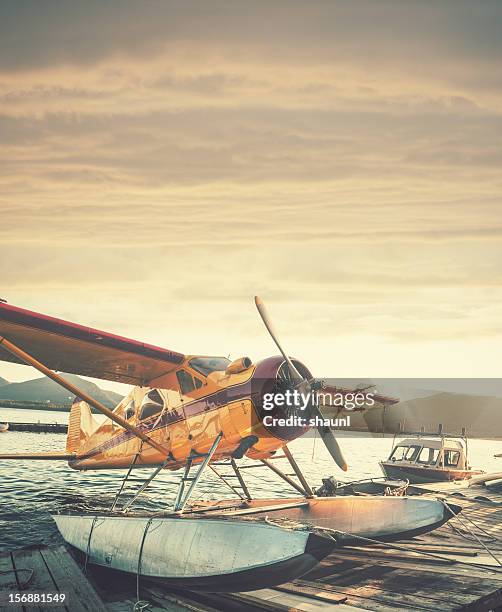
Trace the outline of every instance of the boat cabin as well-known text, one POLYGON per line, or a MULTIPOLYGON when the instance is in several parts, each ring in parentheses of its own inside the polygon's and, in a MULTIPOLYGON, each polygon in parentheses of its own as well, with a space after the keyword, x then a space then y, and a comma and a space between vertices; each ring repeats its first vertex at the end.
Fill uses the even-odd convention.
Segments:
POLYGON ((467 439, 465 435, 455 437, 440 433, 436 434, 426 434, 422 432, 415 434, 407 434, 414 437, 408 437, 397 442, 395 437, 392 450, 387 460, 379 462, 385 477, 392 479, 405 479, 414 484, 442 481, 464 480, 483 473, 472 469, 468 464, 467 451, 467 439))
POLYGON ((453 468, 463 470, 468 469, 465 449, 461 441, 447 439, 443 440, 407 438, 396 445, 389 456, 388 461, 397 462, 405 462, 413 464, 431 467, 442 467, 453 468))

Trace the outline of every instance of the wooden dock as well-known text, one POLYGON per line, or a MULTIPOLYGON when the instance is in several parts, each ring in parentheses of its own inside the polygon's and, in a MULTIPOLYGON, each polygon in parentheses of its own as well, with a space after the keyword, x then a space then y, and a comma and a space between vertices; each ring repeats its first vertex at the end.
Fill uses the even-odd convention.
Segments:
MULTIPOLYGON (((154 611, 168 609, 175 604, 181 609, 207 611, 220 610, 242 612, 246 610, 277 612, 296 610, 335 610, 342 612, 361 610, 388 612, 399 610, 465 610, 488 611, 502 606, 502 569, 486 550, 485 545, 502 563, 502 495, 485 487, 476 487, 444 500, 463 506, 462 521, 456 519, 434 532, 392 545, 354 546, 337 550, 301 579, 273 588, 247 593, 225 594, 175 593, 141 582, 141 598, 154 603, 154 611)), ((119 602, 105 601, 108 609, 115 612, 122 609, 119 602)), ((128 601, 135 601, 135 583, 134 590, 129 592, 128 601)), ((99 581, 104 578, 94 576, 93 580, 100 592, 99 581)), ((114 598, 115 594, 101 595, 105 598, 114 598)))
POLYGON ((31 423, 9 422, 9 427, 8 432, 22 432, 45 433, 67 433, 68 428, 67 424, 59 423, 43 423, 41 422, 31 423))
MULTIPOLYGON (((248 593, 214 594, 169 591, 140 578, 140 600, 151 603, 148 612, 159 612, 163 610, 211 612, 218 610, 241 612, 248 611, 284 612, 294 610, 309 612, 318 610, 394 612, 400 610, 448 611, 459 610, 489 611, 502 607, 502 567, 497 560, 502 563, 502 491, 476 486, 453 496, 444 496, 445 501, 461 505, 463 510, 459 517, 434 532, 392 545, 351 546, 338 549, 302 578, 277 587, 248 593)), ((49 548, 27 549, 0 555, 0 571, 13 570, 15 575, 0 574, 0 591, 9 582, 15 586, 27 578, 22 569, 35 569, 29 588, 38 591, 53 588, 69 592, 71 612, 83 610, 122 612, 131 611, 137 600, 135 577, 90 566, 86 576, 63 546, 49 548)))
POLYGON ((2 596, 0 607, 0 612, 41 610, 45 612, 61 612, 65 610, 69 612, 106 612, 106 608, 92 585, 85 577, 76 562, 63 546, 56 547, 30 547, 21 549, 8 553, 0 553, 0 592, 2 596), (65 594, 64 605, 54 605, 27 603, 22 606, 9 605, 4 601, 8 593, 17 593, 26 594, 31 593, 38 593, 65 594))

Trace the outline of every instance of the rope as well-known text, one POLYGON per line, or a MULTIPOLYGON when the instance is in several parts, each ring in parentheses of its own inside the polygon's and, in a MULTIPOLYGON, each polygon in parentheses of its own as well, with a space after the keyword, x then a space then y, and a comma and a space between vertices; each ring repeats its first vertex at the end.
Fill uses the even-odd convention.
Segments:
MULTIPOLYGON (((338 542, 336 536, 339 535, 369 543, 374 544, 391 549, 395 549, 422 555, 440 560, 451 565, 458 564, 464 565, 470 567, 476 566, 485 569, 499 573, 499 569, 492 567, 487 567, 486 565, 473 563, 464 562, 457 559, 453 559, 432 553, 412 548, 402 545, 398 545, 385 542, 334 529, 323 527, 318 530, 321 534, 326 533, 331 536, 334 540, 338 542)), ((267 520, 268 524, 273 524, 274 520, 267 520)))
POLYGON ((150 517, 146 524, 142 539, 139 552, 137 569, 136 580, 136 594, 137 600, 133 608, 133 612, 142 612, 148 608, 151 605, 150 602, 140 599, 140 578, 142 559, 142 555, 147 533, 154 518, 150 517))
POLYGON ((410 480, 406 479, 405 483, 399 487, 397 487, 393 488, 389 486, 385 487, 384 494, 386 496, 404 496, 406 493, 407 489, 409 485, 409 481, 410 480))
MULTIPOLYGON (((459 514, 455 514, 451 509, 447 502, 443 499, 440 500, 443 504, 461 524, 464 529, 473 536, 476 540, 486 551, 495 561, 502 568, 502 562, 481 540, 468 525, 467 525, 460 519, 459 514)), ((470 519, 468 519, 477 529, 479 527, 470 519)))
POLYGON ((478 525, 471 519, 467 516, 467 515, 463 510, 462 515, 462 517, 472 524, 475 527, 492 541, 501 541, 500 539, 495 536, 494 536, 484 529, 478 525))
POLYGON ((93 520, 91 526, 87 543, 85 559, 83 571, 84 574, 88 573, 87 572, 87 568, 88 562, 90 555, 90 548, 92 535, 95 525, 99 519, 97 515, 92 518, 94 519, 93 520))
POLYGON ((7 575, 12 573, 16 576, 16 581, 18 584, 18 588, 22 590, 26 588, 33 578, 34 574, 34 569, 30 568, 20 568, 4 571, 0 571, 0 575, 7 575), (23 582, 19 582, 17 574, 21 572, 29 572, 29 577, 23 582))
POLYGON ((452 559, 431 553, 415 549, 401 545, 392 544, 354 534, 324 527, 323 526, 322 531, 333 532, 333 533, 369 543, 376 544, 387 548, 401 550, 435 558, 453 564, 457 563, 457 561, 452 559))

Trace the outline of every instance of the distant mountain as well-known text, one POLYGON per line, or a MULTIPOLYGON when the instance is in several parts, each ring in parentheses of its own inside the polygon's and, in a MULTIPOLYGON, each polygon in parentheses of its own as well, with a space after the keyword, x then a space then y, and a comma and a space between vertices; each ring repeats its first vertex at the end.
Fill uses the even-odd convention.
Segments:
POLYGON ((326 380, 335 385, 349 389, 359 389, 367 387, 372 387, 374 392, 401 400, 402 401, 430 396, 438 393, 438 390, 423 388, 415 388, 408 385, 414 381, 405 379, 392 379, 378 378, 374 379, 362 378, 358 379, 354 378, 331 378, 326 380))
MULTIPOLYGON (((5 380, 5 384, 0 383, 0 400, 4 399, 20 401, 32 401, 60 403, 71 403, 73 396, 66 390, 50 379, 44 377, 18 383, 9 383, 5 380)), ((114 408, 122 398, 120 394, 102 389, 93 383, 71 374, 65 374, 64 378, 71 382, 107 407, 114 408)))
POLYGON ((4 378, 0 377, 0 387, 5 385, 10 384, 8 383, 10 382, 5 379, 4 378))
POLYGON ((465 426, 468 436, 486 438, 502 438, 502 398, 498 397, 462 394, 443 392, 426 397, 422 397, 404 401, 388 407, 383 411, 380 407, 366 411, 364 417, 369 430, 373 432, 381 432, 383 427, 389 433, 399 432, 401 423, 402 428, 407 431, 419 431, 423 426, 426 432, 436 432, 441 423, 445 432, 458 435, 465 426))

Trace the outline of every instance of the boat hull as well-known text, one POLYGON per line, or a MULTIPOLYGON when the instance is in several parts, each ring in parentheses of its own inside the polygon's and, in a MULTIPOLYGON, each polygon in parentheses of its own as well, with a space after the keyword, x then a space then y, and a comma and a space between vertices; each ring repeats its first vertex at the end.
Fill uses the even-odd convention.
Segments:
MULTIPOLYGON (((265 515, 272 519, 286 518, 319 528, 325 528, 339 532, 337 538, 340 543, 362 543, 358 538, 368 538, 388 542, 404 539, 432 531, 452 518, 452 514, 440 500, 416 497, 367 495, 369 496, 342 496, 312 498, 264 499, 251 500, 241 503, 236 512, 242 515, 247 509, 253 510, 253 516, 265 515)), ((220 501, 221 513, 232 514, 233 509, 223 509, 225 502, 220 501)), ((456 515, 462 509, 455 505, 448 505, 456 515)), ((200 501, 196 508, 210 507, 200 501)), ((218 504, 211 506, 212 512, 217 511, 218 504)))
POLYGON ((288 529, 258 521, 217 518, 152 517, 142 516, 53 515, 54 519, 65 541, 88 556, 89 563, 141 576, 170 586, 206 591, 234 591, 253 590, 283 583, 305 574, 336 547, 336 542, 303 529, 288 529))
POLYGON ((398 465, 397 462, 386 461, 380 463, 381 469, 386 477, 392 479, 406 479, 412 484, 422 484, 438 482, 445 482, 462 480, 466 480, 484 473, 480 471, 470 470, 459 470, 433 467, 431 468, 413 465, 398 465))

